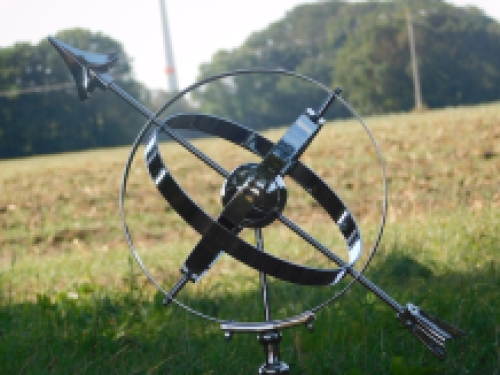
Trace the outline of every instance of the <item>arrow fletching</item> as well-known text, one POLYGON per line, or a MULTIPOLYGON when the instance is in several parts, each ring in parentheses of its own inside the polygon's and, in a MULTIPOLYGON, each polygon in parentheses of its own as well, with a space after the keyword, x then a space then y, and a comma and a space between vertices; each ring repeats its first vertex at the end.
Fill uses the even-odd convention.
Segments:
POLYGON ((440 359, 444 360, 446 356, 446 350, 445 345, 447 340, 457 337, 465 336, 465 332, 425 312, 418 307, 408 302, 403 311, 398 314, 398 318, 409 331, 413 334, 435 355, 440 359))

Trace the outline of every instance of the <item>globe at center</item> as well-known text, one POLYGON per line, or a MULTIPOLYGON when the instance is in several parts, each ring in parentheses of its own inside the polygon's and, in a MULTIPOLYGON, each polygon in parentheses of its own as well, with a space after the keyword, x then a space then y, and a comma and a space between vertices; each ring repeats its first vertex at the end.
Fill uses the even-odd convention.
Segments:
MULTIPOLYGON (((247 215, 241 224, 245 227, 254 228, 262 228, 273 222, 283 210, 287 199, 287 192, 284 180, 281 176, 277 176, 270 180, 260 180, 252 185, 251 191, 254 196, 254 201, 253 208, 247 215)), ((224 183, 221 189, 221 199, 223 206, 227 205, 238 191, 250 181, 256 179, 258 164, 254 163, 248 163, 240 166, 233 170, 224 183)))

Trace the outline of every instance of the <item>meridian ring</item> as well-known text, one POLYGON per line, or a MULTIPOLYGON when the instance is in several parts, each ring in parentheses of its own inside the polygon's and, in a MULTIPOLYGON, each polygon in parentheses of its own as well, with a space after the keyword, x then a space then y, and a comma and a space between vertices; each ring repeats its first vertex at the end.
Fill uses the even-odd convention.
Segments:
MULTIPOLYGON (((193 85, 182 91, 168 102, 147 122, 139 133, 132 147, 124 172, 120 197, 120 206, 126 238, 133 255, 146 275, 161 292, 167 293, 152 276, 142 262, 133 244, 132 238, 125 219, 125 213, 124 200, 129 172, 136 152, 139 146, 144 140, 153 125, 153 121, 167 108, 186 94, 198 87, 208 83, 222 78, 246 74, 276 74, 292 76, 301 79, 318 86, 327 92, 331 92, 328 88, 320 83, 308 77, 288 71, 269 69, 254 69, 233 71, 210 77, 193 85)), ((382 157, 373 137, 361 118, 343 99, 338 97, 342 104, 360 121, 375 147, 381 164, 384 189, 384 196, 382 210, 382 218, 377 238, 367 261, 359 274, 365 270, 373 257, 380 241, 385 223, 387 208, 387 189, 385 175, 385 169, 382 157)), ((185 128, 194 125, 194 121, 186 121, 186 116, 196 116, 203 119, 208 124, 216 122, 224 124, 220 129, 231 127, 235 127, 240 130, 245 128, 240 125, 211 116, 203 115, 188 115, 184 114, 172 117, 166 120, 169 126, 175 129, 185 128)), ((256 133, 246 135, 244 142, 237 142, 227 136, 223 137, 246 148, 251 151, 261 155, 272 143, 256 133)), ((298 161, 297 166, 288 174, 294 179, 317 200, 320 195, 312 194, 311 186, 297 181, 298 176, 316 176, 316 186, 320 186, 320 190, 329 189, 328 185, 317 181, 321 181, 314 173, 298 161)), ((332 284, 339 280, 345 273, 345 267, 352 267, 352 254, 356 259, 361 249, 360 236, 354 236, 350 249, 350 263, 337 271, 336 277, 332 284)), ((209 316, 191 308, 174 299, 174 302, 197 316, 220 323, 224 325, 230 322, 209 316)), ((343 294, 356 281, 355 277, 349 284, 327 301, 311 310, 311 312, 316 312, 328 305, 343 294)), ((343 219, 337 217, 337 223, 349 246, 349 238, 346 237, 342 227, 343 219)), ((281 322, 285 324, 305 315, 301 315, 275 322, 281 322)), ((356 230, 351 233, 359 233, 353 219, 345 221, 354 223, 356 230)), ((343 211, 348 213, 347 208, 340 202, 343 211)), ((208 133, 213 134, 213 126, 208 133)), ((342 216, 352 218, 350 214, 342 216)), ((207 129, 198 129, 206 132, 207 129)), ((215 132, 217 136, 223 135, 215 132)), ((203 127, 198 124, 198 128, 203 127)), ((297 280, 287 280, 293 282, 297 280)), ((324 282, 319 284, 328 284, 324 282)), ((230 132, 227 134, 235 134, 230 132)), ((261 267, 253 267, 259 269, 261 267)))

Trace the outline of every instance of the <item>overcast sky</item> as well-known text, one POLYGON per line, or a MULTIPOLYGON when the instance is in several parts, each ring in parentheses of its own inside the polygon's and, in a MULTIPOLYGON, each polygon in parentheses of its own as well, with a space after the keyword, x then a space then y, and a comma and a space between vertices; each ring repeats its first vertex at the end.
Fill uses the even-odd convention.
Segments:
MULTIPOLYGON (((127 53, 133 60, 133 66, 136 78, 151 88, 166 88, 164 53, 159 6, 159 0, 134 1, 130 0, 1 0, 0 23, 0 47, 10 46, 19 41, 37 43, 42 39, 64 29, 79 27, 102 32, 121 42, 127 53)), ((298 4, 316 2, 312 0, 255 0, 251 1, 231 0, 167 0, 167 9, 180 89, 195 82, 198 74, 198 68, 201 63, 210 61, 213 54, 220 49, 229 49, 239 46, 254 31, 262 30, 269 24, 282 18, 286 13, 298 4)), ((482 9, 493 18, 500 20, 500 0, 454 0, 449 2, 462 6, 466 4, 474 5, 482 9)))

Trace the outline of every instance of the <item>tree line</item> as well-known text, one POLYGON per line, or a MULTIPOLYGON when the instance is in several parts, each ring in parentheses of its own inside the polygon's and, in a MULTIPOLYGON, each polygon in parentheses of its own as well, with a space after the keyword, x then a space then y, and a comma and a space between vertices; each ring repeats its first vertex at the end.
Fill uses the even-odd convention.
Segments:
MULTIPOLYGON (((19 43, 11 47, 0 49, 0 91, 8 94, 0 97, 0 158, 7 158, 47 153, 54 153, 123 144, 133 139, 139 118, 133 115, 125 115, 124 104, 111 95, 96 91, 91 100, 80 102, 76 93, 75 85, 69 85, 66 89, 19 95, 16 90, 33 87, 50 86, 73 81, 68 69, 58 53, 46 39, 37 44, 19 43)), ((81 49, 100 51, 114 51, 126 56, 120 43, 102 34, 79 29, 59 32, 57 37, 81 49)), ((121 58, 115 69, 114 75, 119 77, 120 84, 135 95, 140 95, 142 86, 130 76, 131 68, 128 58, 121 58)))
MULTIPOLYGON (((412 15, 421 86, 424 105, 430 108, 465 105, 500 100, 500 24, 475 7, 456 7, 440 0, 384 1, 350 2, 334 0, 297 6, 281 20, 270 25, 264 30, 254 33, 239 47, 231 51, 221 50, 214 55, 211 61, 201 66, 200 79, 224 70, 255 67, 279 67, 304 74, 314 78, 331 88, 342 87, 344 96, 364 115, 413 110, 415 102, 406 13, 412 15)), ((271 79, 267 77, 251 80, 244 77, 229 85, 221 83, 195 94, 203 109, 214 111, 222 115, 244 119, 256 126, 282 125, 283 113, 303 110, 304 106, 317 103, 322 95, 312 85, 303 85, 286 77, 271 79), (235 106, 235 101, 252 104, 244 106, 235 106)), ((329 117, 340 117, 348 115, 340 105, 329 111, 329 117)))
MULTIPOLYGON (((364 115, 413 110, 414 102, 412 71, 408 35, 407 12, 412 13, 423 100, 426 106, 431 108, 481 103, 500 99, 500 24, 473 7, 456 7, 440 0, 346 2, 338 0, 332 0, 297 6, 282 19, 251 35, 240 47, 216 52, 210 61, 200 66, 200 80, 215 74, 238 69, 267 68, 281 68, 311 77, 329 88, 343 87, 343 95, 364 115)), ((37 45, 22 43, 0 49, 0 92, 10 94, 0 96, 0 158, 6 158, 130 144, 143 120, 118 98, 97 90, 90 99, 82 103, 78 100, 75 88, 20 95, 18 90, 41 86, 51 86, 73 81, 67 68, 55 49, 44 39, 37 45)), ((307 107, 319 106, 325 95, 324 88, 286 75, 247 74, 218 80, 195 90, 188 99, 178 103, 176 110, 192 110, 226 117, 255 128, 265 128, 290 123, 307 107)), ((133 77, 131 65, 122 44, 105 35, 81 29, 60 31, 56 37, 80 49, 101 52, 118 52, 121 57, 112 74, 122 87, 150 107, 158 108, 158 98, 133 77)), ((349 113, 337 104, 328 111, 328 118, 345 117, 349 113)))

